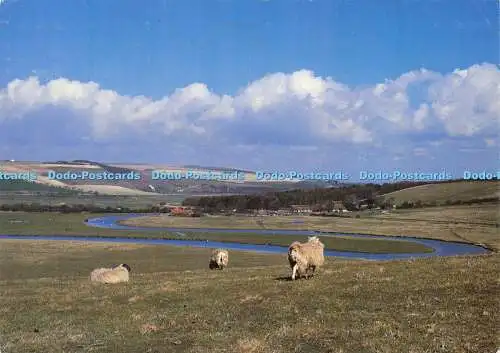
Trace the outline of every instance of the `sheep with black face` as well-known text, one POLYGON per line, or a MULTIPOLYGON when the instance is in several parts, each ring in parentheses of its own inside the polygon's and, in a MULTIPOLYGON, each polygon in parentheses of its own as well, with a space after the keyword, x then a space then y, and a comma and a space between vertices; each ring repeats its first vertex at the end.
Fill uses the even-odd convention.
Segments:
POLYGON ((93 282, 97 282, 111 284, 125 282, 129 282, 129 274, 132 270, 128 264, 121 264, 110 268, 98 268, 92 271, 90 275, 90 280, 93 282))

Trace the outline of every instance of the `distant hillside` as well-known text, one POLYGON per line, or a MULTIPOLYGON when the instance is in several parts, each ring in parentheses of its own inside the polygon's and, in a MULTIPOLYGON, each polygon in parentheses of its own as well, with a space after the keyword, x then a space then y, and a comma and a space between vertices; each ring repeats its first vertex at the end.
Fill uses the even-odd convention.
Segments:
POLYGON ((58 164, 62 166, 74 166, 76 165, 84 167, 87 166, 95 166, 100 168, 103 170, 108 171, 112 173, 127 173, 134 170, 132 169, 119 167, 91 161, 87 160, 75 160, 71 161, 65 161, 47 162, 43 162, 40 164, 51 165, 56 165, 58 164))
POLYGON ((31 182, 23 180, 0 180, 0 193, 13 192, 19 192, 23 191, 30 192, 43 192, 58 193, 75 194, 79 192, 72 189, 54 186, 38 183, 31 182))
POLYGON ((252 171, 235 168, 223 167, 206 166, 194 165, 183 165, 183 168, 190 169, 210 170, 217 171, 223 171, 232 172, 237 171, 249 173, 253 173, 252 171))
MULTIPOLYGON (((36 184, 57 186, 59 191, 63 188, 83 190, 89 192, 97 192, 101 194, 118 195, 128 195, 135 194, 139 195, 176 194, 188 196, 198 194, 259 194, 267 192, 285 191, 298 188, 307 189, 336 186, 327 183, 315 182, 262 182, 254 180, 255 173, 247 171, 238 170, 245 173, 245 180, 241 181, 221 180, 196 180, 192 179, 170 180, 153 180, 151 173, 154 169, 170 172, 185 172, 191 168, 201 172, 214 171, 236 171, 231 168, 211 168, 196 166, 178 167, 147 164, 110 164, 84 160, 60 161, 41 162, 5 161, 0 164, 0 170, 13 173, 28 172, 35 172, 38 176, 36 184), (124 173, 137 172, 141 178, 132 180, 52 180, 47 177, 50 170, 60 173, 69 172, 124 173)), ((16 188, 22 188, 21 184, 16 188)))
POLYGON ((386 200, 392 198, 395 204, 402 204, 400 203, 420 200, 424 203, 433 203, 442 204, 448 201, 466 201, 496 197, 500 197, 500 181, 456 181, 452 182, 429 184, 416 186, 393 192, 383 195, 386 200))
POLYGON ((114 166, 108 165, 101 163, 94 162, 93 164, 100 167, 104 170, 113 173, 128 173, 132 171, 135 169, 125 168, 114 166))
POLYGON ((80 165, 93 164, 93 162, 85 160, 81 160, 67 161, 60 160, 58 161, 51 161, 41 162, 41 164, 51 165, 55 164, 55 165, 59 164, 64 165, 80 165))

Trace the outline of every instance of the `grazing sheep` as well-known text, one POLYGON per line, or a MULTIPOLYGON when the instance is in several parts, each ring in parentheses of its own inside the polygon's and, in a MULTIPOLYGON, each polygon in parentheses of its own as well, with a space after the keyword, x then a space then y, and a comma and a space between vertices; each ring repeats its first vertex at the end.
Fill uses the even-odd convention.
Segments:
POLYGON ((320 242, 318 236, 308 237, 308 242, 302 243, 296 241, 291 244, 288 251, 288 257, 289 263, 292 269, 292 280, 295 280, 297 275, 305 275, 307 279, 312 276, 317 268, 324 264, 324 244, 320 242))
POLYGON ((93 282, 108 283, 112 283, 129 282, 129 273, 131 270, 130 266, 126 264, 121 264, 112 268, 99 268, 92 271, 90 275, 90 280, 93 282))
POLYGON ((228 257, 228 251, 224 249, 216 249, 212 251, 212 252, 209 263, 209 268, 212 269, 218 269, 223 270, 225 266, 226 267, 227 267, 229 258, 228 257))

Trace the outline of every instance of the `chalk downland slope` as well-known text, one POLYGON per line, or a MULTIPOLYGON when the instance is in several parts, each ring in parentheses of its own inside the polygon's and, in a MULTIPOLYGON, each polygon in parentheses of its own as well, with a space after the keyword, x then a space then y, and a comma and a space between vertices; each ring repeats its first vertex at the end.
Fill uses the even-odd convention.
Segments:
POLYGON ((459 181, 455 182, 430 184, 425 185, 421 185, 393 192, 383 195, 385 199, 393 198, 396 205, 405 202, 415 201, 419 200, 425 203, 435 202, 439 204, 443 204, 447 201, 468 201, 476 199, 483 199, 496 197, 500 197, 500 181, 459 181))
MULTIPOLYGON (((212 171, 217 172, 229 170, 225 168, 207 168, 193 166, 189 168, 185 167, 141 164, 105 164, 91 161, 55 162, 42 162, 2 161, 0 165, 0 171, 15 173, 35 172, 38 177, 37 183, 46 185, 57 186, 69 189, 77 189, 111 195, 152 195, 178 193, 191 195, 196 194, 213 194, 232 193, 239 194, 269 191, 283 191, 291 189, 295 184, 282 182, 260 183, 250 180, 255 173, 245 172, 246 178, 244 182, 237 180, 188 180, 184 179, 178 180, 154 180, 150 172, 157 170, 168 172, 178 172, 183 173, 189 170, 200 172, 212 171), (122 173, 136 172, 140 174, 140 178, 132 180, 51 180, 47 177, 49 169, 58 173, 70 172, 81 172, 85 171, 99 173, 105 172, 122 173), (116 188, 107 186, 118 186, 116 188)), ((308 183, 304 187, 312 188, 313 184, 308 183)))
POLYGON ((73 186, 73 188, 87 192, 98 192, 99 194, 116 195, 160 195, 159 193, 147 192, 139 190, 127 188, 122 186, 112 185, 99 185, 85 184, 83 185, 73 186))

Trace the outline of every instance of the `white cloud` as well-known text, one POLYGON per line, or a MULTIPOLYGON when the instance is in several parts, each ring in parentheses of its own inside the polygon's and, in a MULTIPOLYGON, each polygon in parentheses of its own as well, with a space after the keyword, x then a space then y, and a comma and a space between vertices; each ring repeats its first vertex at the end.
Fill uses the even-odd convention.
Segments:
POLYGON ((491 65, 475 65, 466 70, 457 70, 434 83, 429 90, 434 116, 441 121, 450 136, 471 136, 489 131, 497 131, 500 123, 500 72, 497 66, 491 65))
MULTIPOLYGON (((63 131, 72 131, 74 140, 92 140, 103 143, 114 141, 175 141, 179 146, 193 144, 206 146, 223 143, 232 143, 239 146, 292 146, 314 154, 318 146, 346 143, 356 146, 377 147, 400 143, 407 137, 426 140, 437 145, 435 136, 457 138, 479 138, 490 146, 497 146, 500 120, 500 68, 494 65, 482 64, 443 75, 423 69, 405 73, 398 78, 368 87, 349 87, 328 77, 320 77, 305 69, 290 74, 282 73, 270 74, 247 85, 233 96, 219 95, 202 83, 194 83, 157 100, 142 96, 129 97, 102 87, 96 82, 81 82, 63 78, 42 82, 36 77, 12 80, 0 93, 0 125, 2 144, 13 147, 18 142, 9 131, 20 129, 23 123, 31 127, 23 132, 41 142, 56 144, 63 131), (417 87, 421 91, 420 95, 415 94, 417 87)), ((405 150, 411 153, 413 146, 406 149, 397 147, 401 156, 405 150)), ((422 155, 422 150, 416 149, 415 154, 422 155)))

